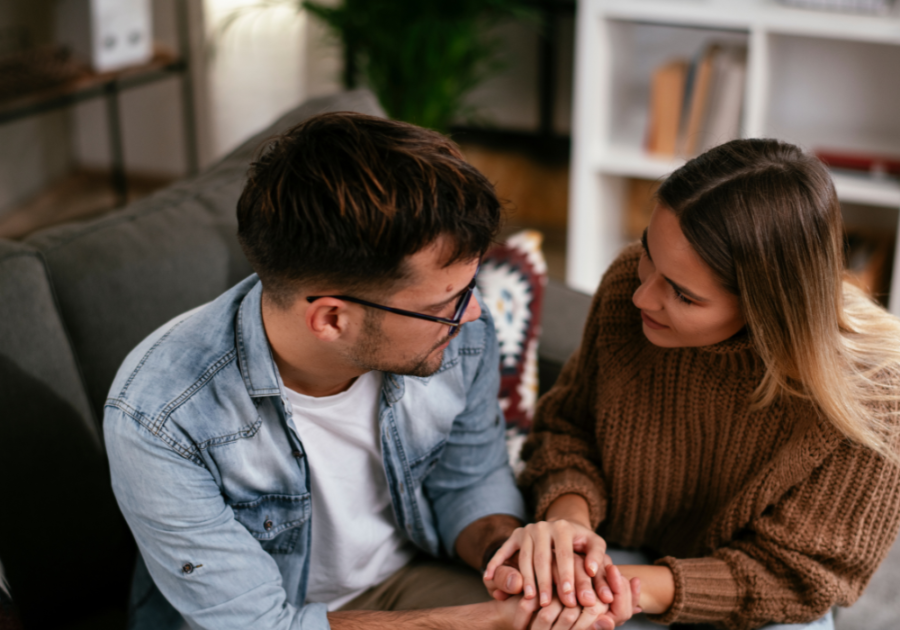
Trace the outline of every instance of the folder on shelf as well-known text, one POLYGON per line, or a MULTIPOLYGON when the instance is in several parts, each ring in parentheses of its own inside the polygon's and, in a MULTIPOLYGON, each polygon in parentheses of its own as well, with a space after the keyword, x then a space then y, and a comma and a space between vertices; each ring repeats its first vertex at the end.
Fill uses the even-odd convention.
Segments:
POLYGON ((646 141, 647 152, 674 157, 677 147, 682 105, 688 68, 688 63, 683 60, 673 60, 654 70, 651 85, 650 112, 646 141))
POLYGON ((745 86, 747 55, 746 47, 737 45, 722 45, 715 53, 706 115, 701 128, 696 148, 696 153, 702 153, 718 145, 736 138, 740 137, 740 125, 745 86))

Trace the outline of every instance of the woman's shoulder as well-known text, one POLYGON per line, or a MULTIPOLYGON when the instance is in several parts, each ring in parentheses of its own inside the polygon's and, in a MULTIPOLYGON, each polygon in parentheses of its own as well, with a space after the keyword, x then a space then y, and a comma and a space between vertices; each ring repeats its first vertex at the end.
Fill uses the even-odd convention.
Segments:
POLYGON ((640 242, 627 246, 612 263, 604 274, 594 297, 587 325, 598 326, 601 337, 630 337, 641 331, 641 322, 637 308, 633 305, 632 297, 640 284, 637 272, 641 254, 640 242))

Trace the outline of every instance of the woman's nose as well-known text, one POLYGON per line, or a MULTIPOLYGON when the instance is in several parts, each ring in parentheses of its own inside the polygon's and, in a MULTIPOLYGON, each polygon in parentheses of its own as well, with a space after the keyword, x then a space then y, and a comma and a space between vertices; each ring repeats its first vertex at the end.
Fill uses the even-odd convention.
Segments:
POLYGON ((654 273, 645 278, 633 295, 633 303, 638 309, 650 311, 655 311, 660 310, 661 304, 658 280, 660 279, 658 275, 654 273))

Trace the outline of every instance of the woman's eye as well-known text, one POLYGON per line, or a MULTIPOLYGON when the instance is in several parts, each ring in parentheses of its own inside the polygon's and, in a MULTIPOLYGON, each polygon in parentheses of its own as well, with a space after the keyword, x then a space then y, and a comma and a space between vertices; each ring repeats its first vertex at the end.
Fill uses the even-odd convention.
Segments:
POLYGON ((678 299, 684 303, 690 305, 694 303, 693 301, 688 298, 680 291, 676 287, 672 287, 677 299, 678 299))

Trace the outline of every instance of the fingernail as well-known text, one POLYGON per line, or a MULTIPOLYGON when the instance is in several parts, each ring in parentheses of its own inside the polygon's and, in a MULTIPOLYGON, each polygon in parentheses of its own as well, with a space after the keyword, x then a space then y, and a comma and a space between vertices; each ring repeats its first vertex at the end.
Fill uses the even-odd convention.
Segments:
POLYGON ((598 566, 596 562, 590 562, 589 565, 588 569, 591 577, 595 577, 597 573, 598 569, 598 566))
POLYGON ((586 590, 582 592, 581 597, 582 601, 583 601, 589 605, 595 604, 596 600, 595 594, 593 590, 586 590))
POLYGON ((510 592, 512 591, 515 576, 512 573, 508 578, 506 584, 507 591, 510 592))
POLYGON ((572 587, 571 583, 567 581, 563 583, 562 590, 563 593, 568 593, 572 591, 572 587))
POLYGON ((541 591, 540 598, 540 603, 543 607, 544 606, 548 605, 550 602, 550 597, 548 593, 542 592, 541 591))
POLYGON ((600 593, 601 597, 610 598, 613 596, 612 592, 610 588, 606 586, 603 586, 600 591, 600 593))
POLYGON ((534 589, 531 585, 527 585, 524 590, 525 598, 529 599, 534 597, 534 589))

